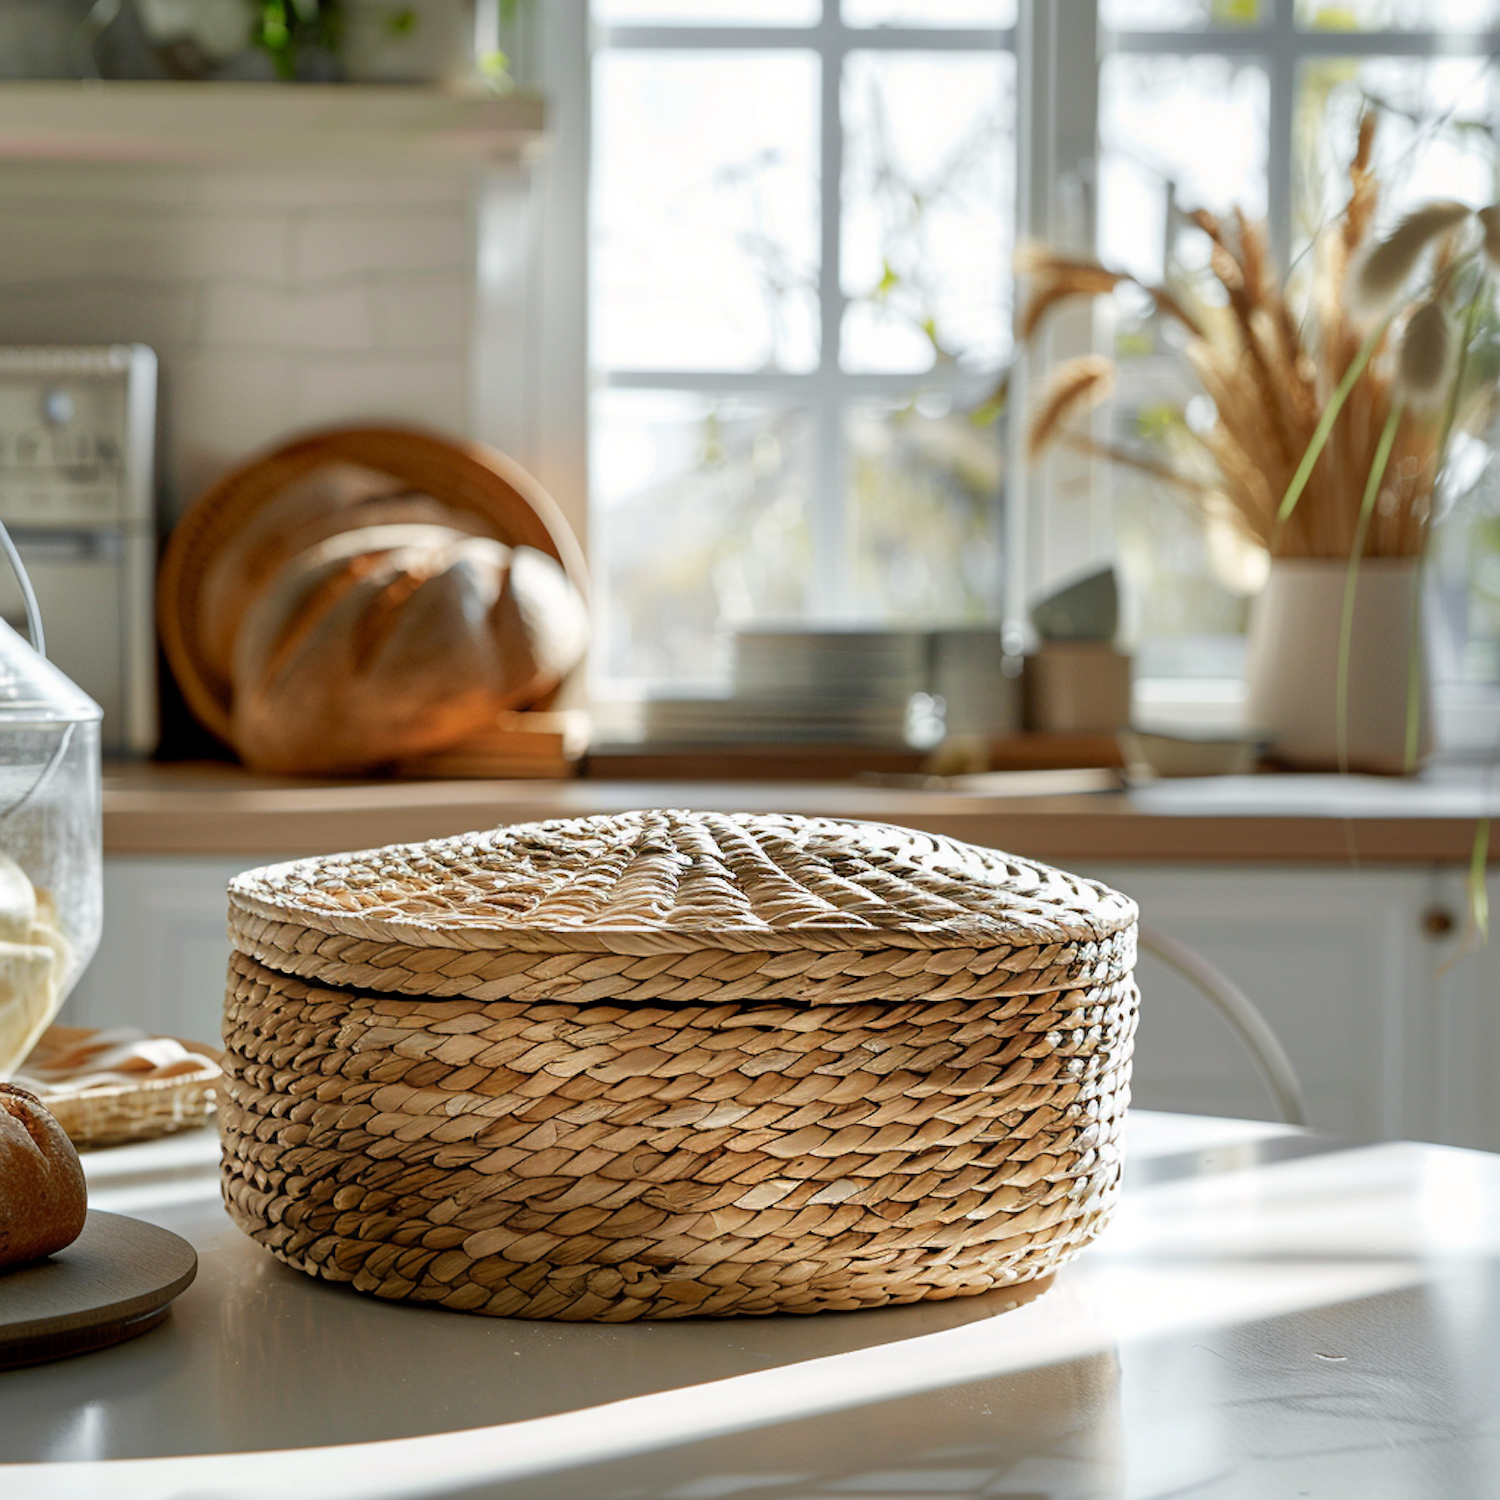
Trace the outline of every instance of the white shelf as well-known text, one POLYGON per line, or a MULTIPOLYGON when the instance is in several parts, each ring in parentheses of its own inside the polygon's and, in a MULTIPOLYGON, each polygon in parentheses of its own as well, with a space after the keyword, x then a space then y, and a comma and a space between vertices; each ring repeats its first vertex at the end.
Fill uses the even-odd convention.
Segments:
POLYGON ((275 169, 319 164, 406 165, 423 162, 456 166, 522 160, 543 145, 544 103, 537 95, 516 94, 505 97, 426 86, 115 82, 7 82, 0 85, 0 162, 63 162, 263 165, 275 169))

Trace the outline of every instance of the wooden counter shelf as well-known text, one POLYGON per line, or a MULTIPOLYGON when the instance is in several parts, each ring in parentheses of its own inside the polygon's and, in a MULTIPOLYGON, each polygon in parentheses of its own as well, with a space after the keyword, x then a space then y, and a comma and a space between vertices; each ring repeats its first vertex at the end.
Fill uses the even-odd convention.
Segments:
MULTIPOLYGON (((1472 788, 1433 798, 1430 786, 1391 787, 1378 814, 1357 810, 1346 816, 1275 812, 1274 795, 1267 812, 1193 811, 1190 800, 1164 812, 1149 797, 1123 790, 1078 792, 1073 786, 1110 784, 1108 772, 1053 772, 964 779, 945 785, 736 781, 720 782, 598 780, 538 781, 306 782, 256 776, 232 766, 194 763, 175 765, 122 765, 106 768, 104 799, 104 834, 106 855, 304 855, 450 835, 496 824, 658 806, 816 814, 893 822, 1069 865, 1113 861, 1292 864, 1467 864, 1474 845, 1475 818, 1495 814, 1475 776, 1472 788)), ((1333 793, 1313 805, 1333 808, 1333 793)), ((1274 794, 1276 778, 1258 778, 1274 794)))

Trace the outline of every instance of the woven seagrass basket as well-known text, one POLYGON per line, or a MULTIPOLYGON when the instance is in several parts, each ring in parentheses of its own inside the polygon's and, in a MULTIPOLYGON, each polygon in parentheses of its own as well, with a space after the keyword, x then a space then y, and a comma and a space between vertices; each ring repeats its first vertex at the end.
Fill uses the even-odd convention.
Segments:
POLYGON ((378 1295, 497 1315, 604 1320, 842 1309, 975 1293, 1048 1275, 1100 1231, 1116 1199, 1135 1010, 1135 905, 1104 886, 992 851, 884 825, 788 817, 652 812, 538 824, 253 870, 230 885, 231 958, 220 1108, 225 1200, 238 1225, 290 1266, 378 1295))

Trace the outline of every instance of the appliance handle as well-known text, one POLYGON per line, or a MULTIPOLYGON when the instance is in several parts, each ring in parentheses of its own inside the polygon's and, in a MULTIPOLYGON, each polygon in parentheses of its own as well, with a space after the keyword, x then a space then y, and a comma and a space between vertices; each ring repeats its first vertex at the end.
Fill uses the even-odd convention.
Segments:
POLYGON ((19 585, 22 594, 30 643, 39 656, 46 657, 45 637, 39 605, 29 576, 17 549, 4 523, 0 521, 0 546, 9 562, 19 585))

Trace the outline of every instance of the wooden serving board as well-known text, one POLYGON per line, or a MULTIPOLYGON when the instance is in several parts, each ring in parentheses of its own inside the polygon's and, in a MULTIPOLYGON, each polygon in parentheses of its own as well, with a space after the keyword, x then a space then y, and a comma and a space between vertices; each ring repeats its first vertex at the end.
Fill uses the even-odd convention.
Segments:
POLYGON ((101 1348, 148 1331, 164 1319, 172 1301, 195 1279, 198 1257, 190 1244, 167 1230, 127 1217, 90 1210, 83 1232, 70 1247, 41 1261, 0 1273, 0 1369, 39 1363, 101 1348))

